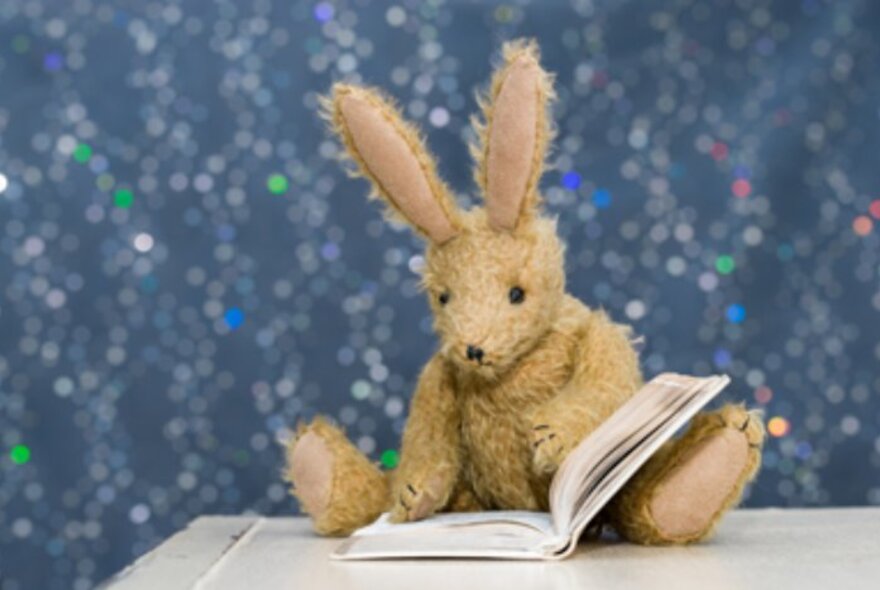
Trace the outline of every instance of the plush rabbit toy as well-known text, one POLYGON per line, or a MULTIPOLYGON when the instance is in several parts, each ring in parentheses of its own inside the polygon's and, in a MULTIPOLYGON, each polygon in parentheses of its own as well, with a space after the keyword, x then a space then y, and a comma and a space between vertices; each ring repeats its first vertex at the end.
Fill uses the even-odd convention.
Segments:
MULTIPOLYGON (((517 41, 504 46, 503 63, 494 76, 488 96, 481 101, 483 120, 475 123, 478 140, 472 149, 476 162, 475 177, 486 207, 460 210, 450 189, 442 182, 417 130, 404 120, 388 98, 372 89, 337 83, 325 103, 325 115, 361 174, 394 217, 408 224, 427 241, 423 279, 441 346, 421 372, 403 436, 400 465, 384 474, 347 440, 340 430, 322 418, 301 426, 287 449, 287 475, 303 510, 311 516, 317 533, 343 536, 389 510, 395 522, 418 520, 437 512, 503 509, 547 510, 549 482, 568 452, 640 387, 642 378, 628 327, 613 323, 603 311, 591 309, 566 293, 562 243, 557 236, 555 219, 542 216, 538 186, 553 131, 547 108, 554 96, 551 77, 540 66, 535 44, 517 41)), ((641 543, 686 543, 706 538, 725 511, 739 501, 744 485, 757 473, 764 433, 759 416, 730 404, 717 411, 697 416, 684 436, 666 444, 625 487, 606 510, 606 518, 626 539, 641 543)))

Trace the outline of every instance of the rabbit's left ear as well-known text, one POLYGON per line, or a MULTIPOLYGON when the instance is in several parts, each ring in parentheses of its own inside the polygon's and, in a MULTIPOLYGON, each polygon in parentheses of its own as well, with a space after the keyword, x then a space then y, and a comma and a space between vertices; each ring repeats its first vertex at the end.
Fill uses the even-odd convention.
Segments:
POLYGON ((544 169, 544 162, 554 129, 548 114, 549 103, 555 98, 551 76, 540 67, 538 47, 534 42, 515 41, 505 44, 503 51, 504 63, 493 76, 489 96, 480 101, 484 120, 473 119, 479 141, 470 148, 476 161, 475 178, 485 197, 489 221, 496 229, 513 231, 521 219, 534 215, 539 204, 538 183, 544 169))

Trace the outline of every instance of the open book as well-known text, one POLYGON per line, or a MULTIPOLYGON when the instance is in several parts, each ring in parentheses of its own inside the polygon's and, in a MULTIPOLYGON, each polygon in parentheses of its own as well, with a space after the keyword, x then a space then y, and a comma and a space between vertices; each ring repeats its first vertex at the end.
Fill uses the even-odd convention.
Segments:
POLYGON ((665 373, 651 380, 571 452, 560 467, 551 484, 549 503, 551 512, 501 511, 440 514, 422 521, 392 525, 385 514, 371 525, 357 531, 330 555, 335 559, 349 560, 431 557, 436 558, 561 559, 572 553, 583 531, 612 497, 654 453, 730 382, 726 375, 701 378, 665 373))

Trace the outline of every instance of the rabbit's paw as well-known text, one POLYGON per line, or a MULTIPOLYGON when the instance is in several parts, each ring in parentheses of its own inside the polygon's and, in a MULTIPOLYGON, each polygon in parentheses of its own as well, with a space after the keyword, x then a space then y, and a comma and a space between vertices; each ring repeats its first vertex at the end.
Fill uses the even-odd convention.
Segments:
POLYGON ((556 426, 552 423, 540 421, 533 426, 531 434, 532 439, 531 443, 533 451, 533 468, 537 473, 546 474, 551 474, 556 471, 572 447, 570 443, 570 437, 563 428, 556 426))
POLYGON ((395 488, 393 497, 394 503, 390 517, 391 521, 396 523, 420 520, 426 518, 442 508, 442 504, 445 500, 440 478, 435 476, 421 477, 414 473, 412 477, 401 477, 399 485, 395 488))

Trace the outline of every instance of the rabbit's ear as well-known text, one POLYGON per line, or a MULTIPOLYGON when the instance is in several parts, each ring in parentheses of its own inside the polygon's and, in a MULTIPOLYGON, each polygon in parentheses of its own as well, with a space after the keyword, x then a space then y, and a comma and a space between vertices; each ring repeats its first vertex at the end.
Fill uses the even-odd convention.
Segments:
POLYGON ((458 234, 458 211, 450 192, 438 177, 436 167, 416 129, 403 120, 397 108, 376 90, 341 84, 335 84, 331 96, 323 102, 325 115, 331 122, 334 130, 341 139, 351 159, 356 163, 359 174, 371 182, 373 190, 371 196, 379 196, 388 206, 388 211, 392 216, 407 222, 417 231, 436 244, 442 244, 458 234))
POLYGON ((496 229, 513 230, 521 219, 535 214, 539 202, 538 183, 544 168, 544 161, 554 130, 548 112, 549 103, 555 98, 551 76, 540 67, 538 48, 534 41, 515 41, 503 45, 504 64, 494 73, 489 96, 480 99, 483 121, 472 119, 479 142, 471 145, 471 151, 476 161, 475 178, 485 197, 489 221, 496 229))

